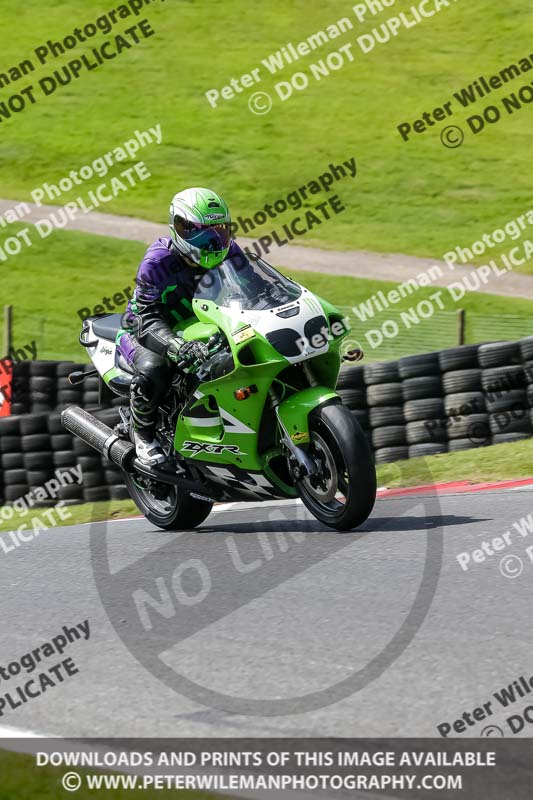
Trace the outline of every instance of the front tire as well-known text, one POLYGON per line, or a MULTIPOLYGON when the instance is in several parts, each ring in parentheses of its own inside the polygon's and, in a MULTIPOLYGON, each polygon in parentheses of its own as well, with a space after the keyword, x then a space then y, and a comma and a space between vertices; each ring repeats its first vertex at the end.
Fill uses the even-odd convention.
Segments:
POLYGON ((136 483, 134 475, 126 474, 125 479, 129 494, 139 510, 149 522, 164 530, 173 531, 190 530, 201 524, 209 516, 214 503, 194 498, 180 490, 175 486, 168 486, 168 495, 163 499, 158 499, 150 492, 136 483))
POLYGON ((357 420, 345 406, 337 404, 319 407, 310 417, 310 442, 308 452, 311 457, 321 463, 317 477, 306 478, 298 483, 298 489, 304 505, 319 521, 337 530, 350 530, 362 524, 369 516, 375 503, 377 483, 374 459, 368 442, 357 420))

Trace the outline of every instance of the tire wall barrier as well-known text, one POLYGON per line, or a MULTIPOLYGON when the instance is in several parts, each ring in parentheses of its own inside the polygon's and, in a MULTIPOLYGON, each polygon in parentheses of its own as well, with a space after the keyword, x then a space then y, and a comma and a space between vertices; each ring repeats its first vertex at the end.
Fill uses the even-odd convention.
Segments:
POLYGON ((461 450, 524 439, 533 435, 533 336, 514 342, 500 342, 464 346, 362 366, 346 366, 341 369, 337 388, 344 402, 358 419, 371 443, 378 463, 461 450))
MULTIPOLYGON (((357 418, 371 443, 377 463, 461 450, 524 439, 533 435, 533 336, 518 341, 470 345, 390 361, 342 367, 337 387, 343 401, 357 418)), ((69 504, 128 498, 120 470, 62 427, 59 414, 66 406, 77 405, 86 409, 112 428, 119 420, 118 406, 125 401, 116 397, 110 406, 99 406, 98 377, 89 376, 81 385, 71 387, 66 376, 73 371, 89 369, 90 365, 68 362, 32 361, 13 364, 12 416, 0 418, 0 503, 12 502, 53 478, 56 470, 82 467, 82 484, 73 483, 60 488, 58 498, 69 504)))
POLYGON ((42 500, 34 505, 50 506, 61 500, 68 505, 113 499, 121 500, 129 497, 120 470, 83 442, 64 429, 61 424, 60 412, 69 405, 80 405, 112 428, 120 420, 117 406, 125 402, 118 397, 111 406, 99 406, 98 377, 88 376, 82 385, 70 386, 67 375, 76 370, 84 371, 92 366, 70 362, 30 361, 13 364, 11 417, 0 417, 0 504, 13 502, 45 484, 56 476, 56 471, 68 470, 76 467, 81 468, 82 481, 60 486, 56 500, 42 500))

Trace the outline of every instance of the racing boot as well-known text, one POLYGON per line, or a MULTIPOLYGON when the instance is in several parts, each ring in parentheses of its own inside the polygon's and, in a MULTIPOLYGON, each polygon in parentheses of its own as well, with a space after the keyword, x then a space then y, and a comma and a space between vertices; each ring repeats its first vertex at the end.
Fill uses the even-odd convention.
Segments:
POLYGON ((157 466, 162 464, 166 461, 166 457, 156 436, 153 429, 147 428, 134 430, 133 435, 134 442, 136 449, 136 455, 140 462, 146 466, 151 467, 157 466))
POLYGON ((153 390, 150 383, 144 374, 138 373, 132 378, 130 403, 132 426, 132 438, 136 448, 136 456, 143 465, 150 467, 154 467, 166 461, 166 457, 156 436, 156 411, 157 407, 153 397, 153 390))

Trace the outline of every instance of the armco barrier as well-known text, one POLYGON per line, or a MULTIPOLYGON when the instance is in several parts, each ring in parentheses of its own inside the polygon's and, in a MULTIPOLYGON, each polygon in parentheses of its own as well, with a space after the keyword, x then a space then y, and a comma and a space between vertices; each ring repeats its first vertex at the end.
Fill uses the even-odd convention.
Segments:
MULTIPOLYGON (((524 439, 533 434, 533 340, 532 336, 519 341, 470 345, 383 362, 343 367, 338 382, 339 393, 365 430, 379 463, 524 439)), ((122 472, 61 427, 60 417, 61 408, 74 404, 86 408, 112 427, 119 419, 117 408, 98 406, 98 378, 90 377, 81 385, 72 387, 66 378, 71 371, 88 369, 88 365, 65 362, 34 362, 14 364, 13 379, 12 416, 0 418, 0 502, 12 502, 50 479, 56 469, 82 467, 82 485, 63 486, 59 498, 71 503, 127 498, 122 472)), ((119 405, 125 401, 116 398, 112 405, 119 405)))

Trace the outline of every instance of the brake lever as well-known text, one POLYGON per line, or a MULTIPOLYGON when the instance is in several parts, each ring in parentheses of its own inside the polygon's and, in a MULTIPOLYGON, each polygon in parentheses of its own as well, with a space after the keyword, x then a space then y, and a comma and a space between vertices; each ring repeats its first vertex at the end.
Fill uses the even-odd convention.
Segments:
POLYGON ((213 345, 205 362, 192 361, 192 362, 185 359, 177 364, 177 368, 183 371, 189 368, 192 370, 191 374, 196 371, 214 355, 220 351, 224 345, 224 337, 220 332, 219 334, 215 334, 209 338, 207 344, 213 343, 213 345))

